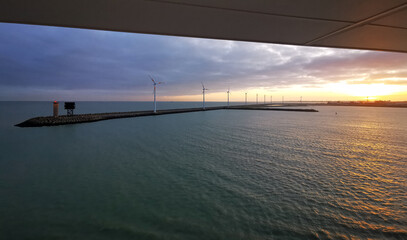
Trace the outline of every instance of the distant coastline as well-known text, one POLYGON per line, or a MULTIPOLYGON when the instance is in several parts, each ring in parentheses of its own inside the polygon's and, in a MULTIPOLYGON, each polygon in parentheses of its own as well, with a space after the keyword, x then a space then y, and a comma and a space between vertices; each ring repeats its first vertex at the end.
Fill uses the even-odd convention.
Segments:
POLYGON ((407 101, 400 102, 382 101, 371 101, 373 102, 365 101, 328 101, 326 105, 331 106, 354 106, 373 107, 392 107, 403 108, 407 108, 407 101))

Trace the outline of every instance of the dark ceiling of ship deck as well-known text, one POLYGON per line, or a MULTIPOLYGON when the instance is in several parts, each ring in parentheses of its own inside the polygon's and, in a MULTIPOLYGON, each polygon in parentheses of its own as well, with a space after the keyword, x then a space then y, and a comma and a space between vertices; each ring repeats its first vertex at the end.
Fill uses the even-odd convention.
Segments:
POLYGON ((57 0, 1 0, 0 5, 0 21, 5 22, 70 27, 140 33, 221 39, 312 46, 407 52, 407 1, 403 0, 249 0, 57 0))

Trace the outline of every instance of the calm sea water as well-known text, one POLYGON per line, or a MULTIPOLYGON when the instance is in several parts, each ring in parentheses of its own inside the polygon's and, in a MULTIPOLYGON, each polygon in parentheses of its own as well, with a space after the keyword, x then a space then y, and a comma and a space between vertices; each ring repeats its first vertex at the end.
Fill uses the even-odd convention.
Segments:
MULTIPOLYGON (((35 128, 19 128, 12 126, 35 115, 51 115, 51 102, 0 102, 0 239, 407 239, 407 109, 348 107, 316 107, 320 113, 222 110, 150 117, 122 119, 75 125, 35 128)), ((128 102, 122 103, 78 102, 78 112, 96 112, 142 110, 151 108, 152 103, 128 102)), ((160 103, 160 108, 191 107, 200 106, 200 103, 160 103)))

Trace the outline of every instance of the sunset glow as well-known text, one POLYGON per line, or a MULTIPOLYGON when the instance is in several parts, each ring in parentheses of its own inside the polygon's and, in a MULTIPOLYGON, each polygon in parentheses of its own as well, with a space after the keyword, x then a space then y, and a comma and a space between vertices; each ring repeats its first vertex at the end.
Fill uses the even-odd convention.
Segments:
POLYGON ((406 87, 405 86, 395 85, 387 85, 382 83, 380 84, 355 84, 339 83, 337 84, 333 84, 329 87, 334 91, 339 93, 343 93, 351 96, 358 97, 372 97, 370 98, 381 96, 388 96, 398 92, 406 91, 406 87))
POLYGON ((257 93, 259 102, 263 102, 265 94, 267 103, 273 95, 273 102, 288 101, 326 101, 375 99, 397 101, 407 100, 407 54, 386 52, 307 47, 285 45, 163 36, 53 27, 0 23, 0 31, 8 34, 0 34, 0 100, 27 100, 48 101, 56 99, 60 101, 153 101, 150 74, 158 81, 166 82, 157 90, 157 101, 202 101, 202 81, 209 90, 206 94, 206 101, 226 102, 226 91, 230 87, 232 102, 243 102, 247 91, 249 102, 255 102, 257 93))

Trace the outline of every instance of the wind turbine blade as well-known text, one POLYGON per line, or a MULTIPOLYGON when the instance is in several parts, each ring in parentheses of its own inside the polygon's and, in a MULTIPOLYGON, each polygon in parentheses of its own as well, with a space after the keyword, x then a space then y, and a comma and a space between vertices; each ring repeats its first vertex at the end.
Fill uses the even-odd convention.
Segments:
POLYGON ((150 76, 152 75, 149 75, 149 76, 153 83, 155 83, 154 79, 150 76))
POLYGON ((158 82, 158 84, 164 84, 166 82, 158 82))
POLYGON ((205 88, 203 83, 201 82, 203 89, 205 88))

